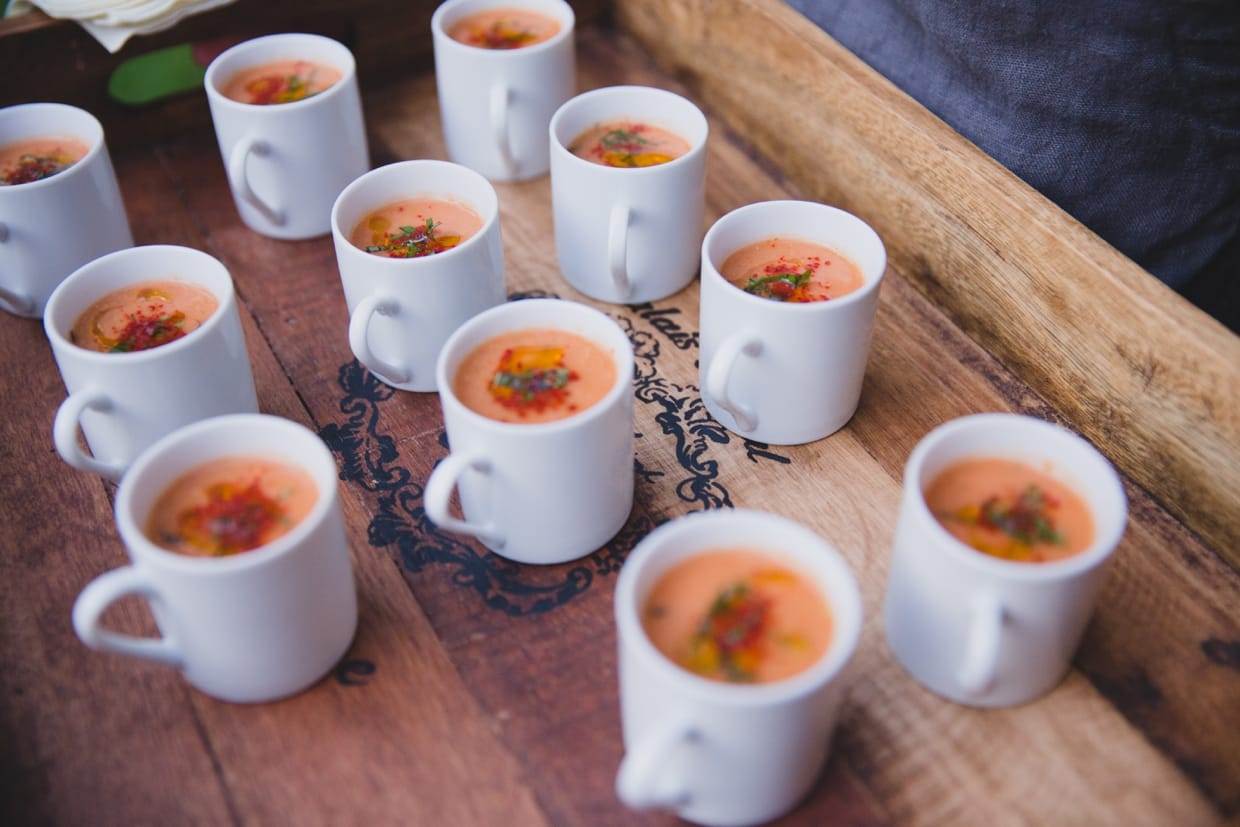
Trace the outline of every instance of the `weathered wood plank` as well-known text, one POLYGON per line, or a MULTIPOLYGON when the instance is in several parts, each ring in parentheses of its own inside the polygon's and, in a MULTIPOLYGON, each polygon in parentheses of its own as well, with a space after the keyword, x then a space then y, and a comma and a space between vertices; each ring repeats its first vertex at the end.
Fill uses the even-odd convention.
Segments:
POLYGON ((777 0, 689 0, 672 4, 648 0, 633 0, 615 5, 617 21, 810 196, 843 206, 869 220, 887 242, 892 263, 962 328, 1236 566, 1240 566, 1240 357, 1240 339, 1148 275, 893 87, 802 16, 777 0))

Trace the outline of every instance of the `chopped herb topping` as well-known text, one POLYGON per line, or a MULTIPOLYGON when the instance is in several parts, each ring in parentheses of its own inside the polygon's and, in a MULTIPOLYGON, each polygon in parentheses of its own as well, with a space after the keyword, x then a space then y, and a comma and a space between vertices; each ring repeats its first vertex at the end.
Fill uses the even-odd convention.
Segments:
POLYGON ((462 240, 460 235, 437 235, 441 224, 428 217, 424 224, 399 226, 396 233, 380 232, 378 240, 365 248, 367 252, 394 258, 414 258, 427 256, 443 252, 459 245, 462 240))
POLYGON ((16 165, 5 169, 0 176, 0 183, 7 185, 17 185, 45 179, 60 173, 75 163, 75 159, 68 156, 58 155, 45 155, 23 154, 18 158, 16 165))
POLYGON ((578 378, 577 374, 564 366, 564 347, 517 346, 504 351, 489 387, 492 397, 501 404, 519 412, 540 411, 568 404, 568 385, 578 378))

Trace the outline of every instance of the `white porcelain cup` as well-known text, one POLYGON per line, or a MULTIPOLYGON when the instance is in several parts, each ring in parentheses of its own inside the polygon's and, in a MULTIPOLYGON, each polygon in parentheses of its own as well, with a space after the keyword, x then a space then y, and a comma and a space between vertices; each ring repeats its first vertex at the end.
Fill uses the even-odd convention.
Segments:
POLYGON ((551 120, 551 184, 555 240, 560 272, 572 286, 596 300, 628 304, 659 300, 680 291, 696 276, 703 218, 708 124, 700 109, 687 99, 663 89, 634 86, 600 88, 577 96, 563 105, 551 120), (577 137, 594 126, 621 119, 637 121, 666 129, 689 142, 689 152, 667 163, 641 168, 617 168, 597 164, 574 155, 569 148, 577 137))
POLYGON ((981 708, 1025 704, 1050 690, 1063 679, 1092 611, 1108 559, 1121 539, 1126 523, 1126 496, 1112 465, 1084 439, 1054 424, 1015 414, 979 414, 956 419, 933 429, 914 449, 907 463, 884 608, 885 631, 890 649, 907 670, 926 687, 952 701, 981 708), (954 538, 932 515, 922 492, 947 466, 964 459, 985 457, 1022 461, 1049 473, 1084 498, 1094 521, 1094 541, 1084 552, 1055 562, 1027 563, 996 558, 977 551, 954 538))
POLYGON ((501 305, 475 316, 450 337, 440 354, 437 371, 450 454, 434 468, 425 488, 424 505, 428 517, 443 529, 477 538, 499 556, 523 563, 550 564, 577 559, 600 548, 620 530, 631 512, 634 486, 634 452, 632 391, 633 357, 630 340, 613 320, 586 305, 553 299, 529 299, 501 305), (453 393, 452 382, 463 359, 480 344, 507 331, 550 328, 586 337, 612 356, 616 370, 616 382, 599 402, 564 419, 543 423, 508 423, 490 419, 466 407, 453 393), (449 507, 453 490, 459 492, 464 520, 453 515, 449 507))
POLYGON ((616 779, 617 796, 630 808, 668 808, 687 821, 705 825, 750 825, 766 822, 791 810, 809 793, 825 765, 838 710, 847 690, 841 675, 856 649, 862 624, 862 602, 852 573, 841 555, 816 533, 786 518, 755 510, 695 512, 661 525, 639 543, 620 570, 614 598, 619 650, 619 687, 625 754, 616 779), (672 566, 703 551, 741 547, 761 551, 807 577, 821 590, 833 618, 832 640, 825 655, 806 670, 787 679, 764 684, 732 684, 709 680, 681 668, 658 651, 643 630, 640 613, 656 581, 672 566))
POLYGON ((204 418, 229 413, 255 413, 258 409, 255 387, 231 277, 222 263, 205 253, 186 247, 155 245, 122 249, 86 264, 62 282, 48 301, 43 325, 69 396, 59 406, 52 431, 58 453, 70 465, 117 481, 144 448, 175 429, 204 418), (194 283, 212 292, 219 306, 202 325, 178 340, 147 350, 122 353, 99 352, 75 345, 69 337, 75 321, 100 297, 131 284, 162 278, 194 283), (77 439, 79 427, 91 452, 83 451, 77 439))
POLYGON ((357 626, 357 601, 338 491, 337 467, 330 452, 316 434, 295 422, 267 415, 247 414, 212 418, 173 432, 145 451, 119 486, 115 505, 117 526, 132 563, 97 577, 79 595, 73 609, 73 625, 82 642, 95 649, 149 660, 177 667, 191 685, 216 698, 234 702, 263 702, 295 694, 322 678, 347 651, 357 626), (191 557, 162 549, 143 532, 158 497, 179 477, 203 463, 226 456, 261 456, 305 469, 317 487, 318 498, 307 516, 286 534, 259 548, 224 557, 191 557), (106 629, 100 620, 108 607, 125 596, 139 596, 149 604, 161 634, 154 638, 135 637, 106 629))
POLYGON ((239 43, 217 56, 207 68, 204 84, 219 146, 236 206, 245 225, 265 236, 282 239, 302 239, 326 235, 330 230, 330 214, 334 200, 347 184, 369 169, 369 156, 354 58, 346 46, 320 35, 292 33, 265 36, 239 43), (305 60, 329 66, 341 72, 341 79, 322 92, 295 102, 265 105, 238 102, 225 96, 221 90, 238 72, 267 63, 286 60, 305 60))
POLYGON ((16 315, 41 318, 48 298, 58 284, 80 266, 104 254, 134 245, 120 191, 99 121, 87 111, 59 103, 32 103, 0 108, 0 147, 35 138, 60 137, 75 139, 88 147, 86 155, 67 169, 46 179, 18 185, 0 186, 0 308, 16 315))
POLYGON ((432 159, 398 162, 372 170, 349 185, 338 197, 331 214, 333 239, 345 297, 350 314, 349 341, 354 356, 384 383, 403 390, 436 391, 435 367, 439 352, 447 338, 470 317, 505 300, 504 262, 497 195, 490 183, 477 172, 457 164, 432 159), (397 201, 424 197, 467 205, 483 219, 479 232, 448 251, 419 258, 389 258, 368 253, 349 242, 351 231, 373 211, 397 201))
POLYGON ((826 437, 846 424, 858 407, 886 257, 885 247, 875 232, 862 220, 842 210, 819 203, 796 201, 773 201, 746 205, 724 215, 706 232, 701 251, 700 344, 699 374, 703 399, 709 412, 726 428, 754 441, 779 445, 807 443, 826 437), (859 267, 864 282, 857 291, 823 302, 786 303, 750 294, 727 281, 719 271, 726 258, 742 247, 774 236, 820 243, 843 254, 859 267))
POLYGON ((493 181, 517 181, 545 175, 549 166, 547 126, 555 110, 575 92, 574 12, 563 0, 449 0, 438 7, 432 17, 435 74, 442 125, 449 159, 474 169, 493 181), (470 15, 494 8, 519 8, 554 18, 561 29, 547 41, 515 49, 493 50, 465 44, 451 38, 448 33, 456 23, 470 15))

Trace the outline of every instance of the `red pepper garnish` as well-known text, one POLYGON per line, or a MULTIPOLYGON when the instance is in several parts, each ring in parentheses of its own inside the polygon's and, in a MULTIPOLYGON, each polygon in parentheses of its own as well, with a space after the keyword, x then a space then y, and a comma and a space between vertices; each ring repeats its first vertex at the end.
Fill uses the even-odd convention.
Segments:
POLYGON ((313 77, 313 70, 308 77, 304 78, 298 74, 284 75, 266 75, 255 79, 246 84, 245 88, 250 97, 249 103, 259 105, 266 105, 293 102, 305 99, 318 93, 310 90, 313 77))
POLYGON ((515 22, 502 20, 492 23, 489 27, 476 29, 469 32, 466 41, 468 45, 495 50, 508 50, 520 48, 538 39, 536 34, 520 28, 515 22))
POLYGON ((110 352, 131 352, 151 349, 174 341, 187 335, 183 327, 186 316, 182 311, 175 311, 171 314, 163 313, 163 307, 158 307, 158 315, 147 315, 140 311, 130 316, 127 324, 117 336, 116 341, 110 348, 110 352))
POLYGON ((211 556, 224 556, 254 549, 262 545, 275 527, 286 520, 284 510, 277 502, 262 491, 256 480, 245 488, 227 482, 214 484, 207 489, 207 500, 205 504, 188 509, 178 516, 178 530, 185 541, 211 556))
POLYGON ((502 405, 522 413, 531 411, 538 412, 565 405, 568 400, 567 385, 579 378, 576 372, 563 366, 564 348, 553 347, 518 346, 504 351, 490 385, 491 396, 502 405))
POLYGON ((756 671, 762 660, 771 604, 769 598, 755 591, 746 582, 738 582, 724 588, 718 595, 690 641, 688 668, 707 677, 721 673, 729 681, 745 682, 754 680, 756 671))
POLYGON ((15 185, 27 183, 44 179, 62 172, 74 163, 74 159, 64 156, 41 156, 29 154, 24 154, 19 157, 16 166, 6 169, 0 177, 5 185, 15 185))

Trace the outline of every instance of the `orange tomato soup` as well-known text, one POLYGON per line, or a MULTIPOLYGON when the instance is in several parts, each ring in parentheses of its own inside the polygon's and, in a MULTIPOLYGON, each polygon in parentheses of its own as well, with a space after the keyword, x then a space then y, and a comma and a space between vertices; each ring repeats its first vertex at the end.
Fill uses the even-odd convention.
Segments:
POLYGON ((44 179, 55 175, 67 169, 86 155, 90 148, 86 144, 74 138, 46 137, 18 141, 0 147, 0 185, 18 185, 44 179))
POLYGON ((1049 474, 1022 462, 998 458, 974 458, 953 463, 933 479, 924 491, 925 502, 940 524, 955 537, 973 549, 998 558, 1029 563, 1051 562, 1076 555, 1092 545, 1095 532, 1092 516, 1083 498, 1049 474))
POLYGON ((220 91, 226 97, 242 103, 258 105, 268 105, 295 102, 317 95, 341 80, 343 74, 333 67, 304 60, 282 60, 259 65, 241 71, 228 78, 220 91))
POLYGON ((100 352, 117 353, 147 350, 178 340, 201 326, 218 308, 219 302, 213 293, 200 285, 171 279, 136 283, 104 295, 78 316, 69 332, 70 341, 79 347, 100 352))
POLYGON ((852 293, 864 285, 860 267, 830 247, 808 241, 774 236, 745 246, 728 255, 720 268, 721 276, 747 293, 782 302, 801 303, 826 301, 852 293))
POLYGON ((213 557, 232 555, 264 546, 290 531, 309 514, 318 498, 317 488, 311 476, 302 468, 267 458, 250 456, 233 456, 209 460, 181 476, 160 495, 152 509, 145 533, 152 542, 170 551, 190 556, 213 557))
POLYGON ((618 379, 613 356, 609 351, 581 335, 554 329, 529 329, 506 332, 484 342, 468 354, 457 369, 452 386, 454 395, 467 407, 479 414, 498 421, 513 423, 542 423, 562 419, 586 410, 606 396, 618 379))
POLYGON ((647 637, 659 651, 676 664, 697 675, 722 682, 765 683, 793 677, 821 659, 826 652, 833 636, 833 615, 820 589, 808 578, 758 550, 745 548, 710 549, 677 563, 659 577, 641 609, 641 621, 647 637))
POLYGON ((687 141, 672 131, 630 119, 595 125, 577 136, 569 145, 569 151, 585 160, 604 166, 627 168, 653 166, 669 162, 689 152, 691 147, 687 141))
POLYGON ((461 19, 448 30, 449 37, 464 44, 480 48, 495 50, 509 50, 527 47, 549 40, 561 30, 561 24, 552 17, 516 7, 484 10, 461 19))
POLYGON ((451 201, 423 198, 415 198, 398 201, 379 208, 361 220, 350 233, 349 240, 355 246, 374 255, 395 258, 416 258, 437 254, 453 248, 479 232, 483 224, 482 218, 470 207, 451 201))

